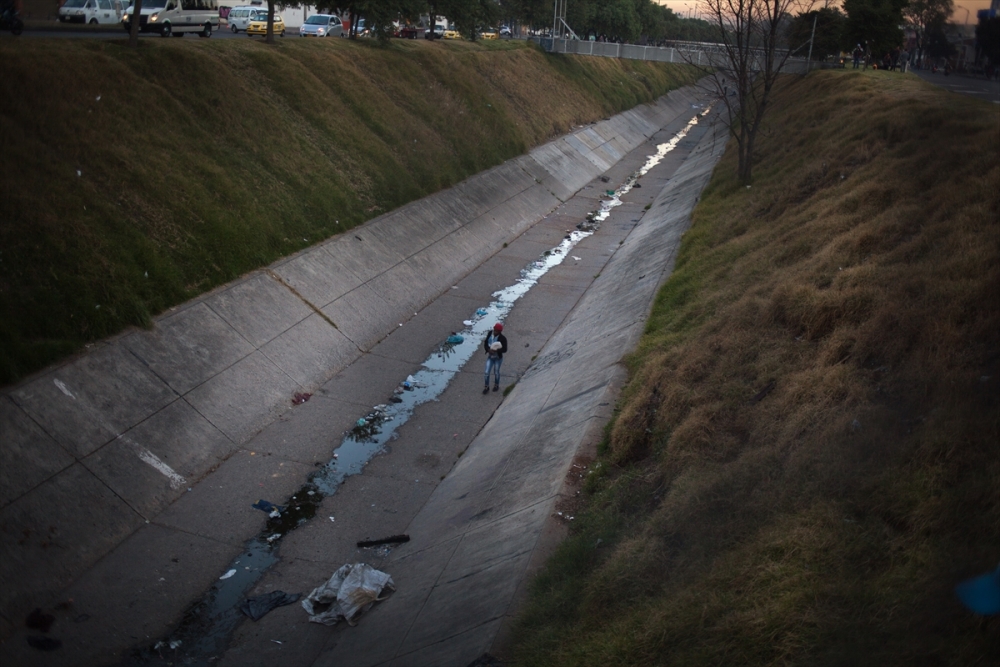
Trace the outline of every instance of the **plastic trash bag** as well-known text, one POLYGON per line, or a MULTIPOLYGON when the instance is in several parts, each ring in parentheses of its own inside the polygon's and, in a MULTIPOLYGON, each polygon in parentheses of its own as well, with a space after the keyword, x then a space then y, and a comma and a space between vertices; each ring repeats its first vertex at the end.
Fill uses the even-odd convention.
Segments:
POLYGON ((976 613, 982 615, 995 615, 1000 614, 1000 566, 996 570, 965 581, 956 586, 956 593, 965 606, 976 613))
POLYGON ((350 625, 356 625, 357 617, 372 606, 377 601, 384 599, 380 596, 385 589, 396 590, 391 576, 364 563, 344 564, 335 572, 328 581, 313 590, 301 604, 309 615, 309 621, 331 626, 343 618, 350 625), (325 611, 317 610, 317 605, 330 605, 325 611))
POLYGON ((464 342, 464 337, 460 335, 456 334, 451 334, 446 340, 446 344, 459 344, 464 342))

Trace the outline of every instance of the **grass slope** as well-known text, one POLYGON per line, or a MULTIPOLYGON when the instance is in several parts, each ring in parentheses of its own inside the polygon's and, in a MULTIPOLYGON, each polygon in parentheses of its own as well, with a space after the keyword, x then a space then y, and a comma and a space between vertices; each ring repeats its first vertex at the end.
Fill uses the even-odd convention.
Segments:
POLYGON ((257 40, 143 40, 139 50, 126 49, 123 40, 29 40, 0 42, 0 75, 5 85, 0 101, 0 175, 4 184, 0 200, 0 384, 9 383, 95 340, 134 325, 148 325, 153 315, 217 285, 520 154, 569 129, 653 99, 692 80, 696 72, 686 67, 599 58, 549 57, 521 42, 484 44, 396 41, 388 48, 345 40, 280 40, 272 48, 257 40))
POLYGON ((784 83, 759 144, 757 179, 749 190, 736 183, 736 151, 727 152, 697 208, 673 275, 659 293, 640 348, 627 359, 632 374, 589 480, 587 512, 577 513, 572 533, 534 583, 532 601, 521 618, 512 665, 966 665, 989 664, 1000 654, 1000 618, 982 618, 962 608, 953 591, 956 582, 995 568, 1000 554, 1000 117, 997 107, 934 89, 914 78, 891 72, 820 72, 784 83))

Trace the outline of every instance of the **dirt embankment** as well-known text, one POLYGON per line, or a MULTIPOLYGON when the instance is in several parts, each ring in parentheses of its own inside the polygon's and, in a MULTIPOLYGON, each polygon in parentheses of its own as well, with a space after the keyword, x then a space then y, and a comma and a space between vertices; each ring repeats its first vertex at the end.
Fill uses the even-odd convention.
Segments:
POLYGON ((786 664, 981 664, 1000 650, 1000 618, 975 615, 954 594, 957 582, 996 568, 1000 539, 1000 109, 932 88, 909 75, 825 71, 785 82, 761 136, 755 182, 748 188, 736 182, 734 150, 726 155, 697 209, 673 275, 660 292, 639 350, 628 359, 632 374, 589 480, 587 510, 576 513, 572 535, 536 582, 534 600, 520 627, 517 665, 786 664))

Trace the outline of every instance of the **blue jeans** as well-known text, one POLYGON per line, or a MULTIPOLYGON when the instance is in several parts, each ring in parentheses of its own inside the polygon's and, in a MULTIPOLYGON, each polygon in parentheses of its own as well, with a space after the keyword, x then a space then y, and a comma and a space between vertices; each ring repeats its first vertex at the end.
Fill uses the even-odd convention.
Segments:
POLYGON ((502 362, 502 357, 494 357, 496 358, 487 357, 485 369, 485 385, 489 386, 491 370, 493 370, 495 377, 495 384, 499 386, 500 370, 502 362))

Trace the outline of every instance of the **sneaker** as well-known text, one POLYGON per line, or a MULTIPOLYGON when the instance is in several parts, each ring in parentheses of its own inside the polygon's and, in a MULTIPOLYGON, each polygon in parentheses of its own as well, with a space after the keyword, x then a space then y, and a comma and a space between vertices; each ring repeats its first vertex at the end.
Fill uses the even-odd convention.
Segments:
POLYGON ((499 390, 499 384, 495 384, 493 388, 494 393, 495 392, 499 390))
POLYGON ((487 394, 489 391, 489 385, 487 385, 484 389, 482 393, 485 394, 487 394))

